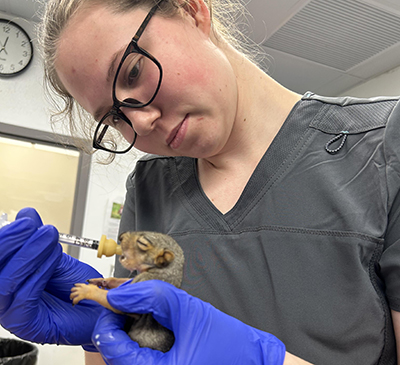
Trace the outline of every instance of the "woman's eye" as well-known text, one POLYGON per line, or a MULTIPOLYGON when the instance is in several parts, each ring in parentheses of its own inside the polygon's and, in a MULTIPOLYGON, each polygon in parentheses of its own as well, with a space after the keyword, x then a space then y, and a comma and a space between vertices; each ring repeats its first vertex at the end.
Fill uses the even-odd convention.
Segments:
POLYGON ((120 122, 120 118, 119 117, 115 115, 111 115, 105 122, 104 120, 104 124, 106 124, 110 126, 110 127, 114 127, 114 129, 116 125, 120 122))
POLYGON ((140 74, 140 71, 141 61, 139 60, 132 65, 128 74, 127 81, 127 85, 131 86, 135 84, 140 74))

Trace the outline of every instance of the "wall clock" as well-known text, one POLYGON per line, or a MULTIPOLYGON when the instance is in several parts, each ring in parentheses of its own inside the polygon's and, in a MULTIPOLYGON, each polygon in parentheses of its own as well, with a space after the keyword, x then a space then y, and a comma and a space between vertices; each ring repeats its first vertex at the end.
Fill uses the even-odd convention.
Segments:
POLYGON ((0 19, 0 76, 13 76, 19 74, 28 67, 33 57, 33 48, 31 40, 29 36, 21 26, 7 19, 0 19))

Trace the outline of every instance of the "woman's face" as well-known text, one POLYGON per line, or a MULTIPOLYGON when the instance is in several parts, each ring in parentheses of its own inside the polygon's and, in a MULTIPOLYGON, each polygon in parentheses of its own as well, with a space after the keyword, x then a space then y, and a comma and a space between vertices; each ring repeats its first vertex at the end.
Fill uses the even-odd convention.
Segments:
MULTIPOLYGON (((141 151, 168 156, 181 155, 200 158, 207 158, 221 153, 226 146, 234 124, 237 105, 237 91, 236 78, 232 68, 224 54, 214 45, 209 36, 210 28, 208 10, 204 7, 192 13, 185 13, 184 17, 164 18, 155 14, 148 24, 137 44, 156 58, 162 66, 164 74, 162 84, 156 97, 150 105, 140 109, 120 108, 130 120, 138 136, 135 145, 141 151)), ((57 73, 64 86, 83 108, 99 119, 112 107, 112 85, 116 69, 126 48, 147 14, 147 10, 139 9, 127 13, 116 14, 102 7, 79 10, 71 20, 61 37, 57 52, 56 67, 57 73)), ((129 127, 122 130, 126 139, 131 141, 133 137, 129 127)))

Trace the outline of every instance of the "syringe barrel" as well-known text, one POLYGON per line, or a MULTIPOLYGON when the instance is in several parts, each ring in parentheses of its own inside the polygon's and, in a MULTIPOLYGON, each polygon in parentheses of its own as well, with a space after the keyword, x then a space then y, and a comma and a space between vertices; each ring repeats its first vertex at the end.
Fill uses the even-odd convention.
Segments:
POLYGON ((59 233, 59 242, 63 244, 74 245, 76 246, 89 248, 97 250, 99 245, 99 241, 76 236, 74 235, 59 233))
MULTIPOLYGON (((74 235, 59 233, 59 242, 62 244, 72 245, 76 246, 89 248, 92 249, 97 250, 99 246, 99 241, 76 236, 74 235)), ((7 215, 8 214, 4 213, 0 215, 0 228, 4 227, 10 223, 7 218, 7 215)))

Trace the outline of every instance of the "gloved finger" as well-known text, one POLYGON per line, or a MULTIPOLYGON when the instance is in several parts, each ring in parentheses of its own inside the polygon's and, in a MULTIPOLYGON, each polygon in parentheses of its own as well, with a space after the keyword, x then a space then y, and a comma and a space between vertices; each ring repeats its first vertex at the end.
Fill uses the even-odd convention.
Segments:
POLYGON ((157 280, 150 280, 131 284, 127 283, 109 291, 107 294, 107 298, 112 307, 126 313, 152 313, 156 320, 165 327, 173 331, 179 324, 174 320, 180 318, 180 314, 184 314, 183 312, 190 310, 190 306, 186 305, 187 302, 194 298, 190 296, 185 292, 168 283, 157 280))
MULTIPOLYGON (((26 280, 18 291, 4 315, 0 314, 0 323, 11 332, 24 339, 40 343, 50 343, 76 345, 91 345, 91 335, 100 311, 102 307, 96 303, 80 304, 74 307, 69 299, 65 301, 45 291, 45 287, 59 265, 62 255, 62 248, 58 243, 53 250, 48 250, 50 255, 26 280)), ((66 283, 68 290, 73 286, 66 283)), ((50 226, 43 226, 43 230, 50 226)))
POLYGON ((15 297, 15 299, 23 293, 29 296, 24 299, 28 300, 36 290, 43 291, 44 287, 51 276, 61 256, 61 247, 58 243, 58 233, 53 226, 42 226, 27 240, 23 246, 4 267, 0 274, 0 281, 2 284, 0 287, 0 314, 7 310, 15 297), (46 281, 41 286, 40 279, 43 281, 38 274, 44 271, 47 276, 46 281), (37 278, 35 282, 31 286, 23 284, 33 276, 37 278), (24 285, 27 291, 28 289, 28 293, 21 289, 24 285), (49 270, 51 266, 53 269, 49 270))
POLYGON ((24 208, 19 211, 16 217, 16 220, 23 218, 29 218, 33 220, 37 227, 38 228, 43 225, 42 219, 41 218, 37 211, 33 208, 27 207, 28 208, 24 208))
POLYGON ((37 230, 37 226, 33 220, 29 218, 23 218, 18 220, 11 223, 0 230, 0 271, 2 270, 5 264, 9 262, 11 258, 23 245, 33 234, 37 230))
POLYGON ((14 254, 20 247, 33 233, 36 229, 43 225, 40 217, 34 208, 24 208, 18 213, 15 221, 4 227, 0 231, 0 269, 1 271, 2 263, 7 262, 10 256, 14 254))
POLYGON ((132 340, 130 338, 123 330, 126 318, 124 316, 116 314, 106 309, 105 308, 100 316, 93 332, 92 341, 108 364, 113 365, 124 365, 128 364, 143 365, 152 365, 164 363, 162 360, 165 354, 161 352, 147 348, 140 348, 138 344, 132 340))
POLYGON ((4 327, 21 338, 38 343, 65 344, 66 345, 91 345, 91 336, 99 313, 101 309, 97 307, 90 308, 81 306, 74 307, 69 303, 62 301, 46 292, 42 292, 40 300, 35 302, 30 300, 25 302, 18 297, 18 302, 4 317, 4 327))
MULTIPOLYGON (((39 264, 36 262, 36 267, 25 280, 21 280, 18 289, 14 292, 8 290, 7 295, 0 295, 0 301, 2 308, 0 315, 1 323, 5 328, 19 336, 35 341, 42 342, 46 342, 46 338, 39 337, 44 336, 49 332, 48 329, 55 325, 52 316, 56 313, 55 319, 62 317, 63 311, 57 311, 56 302, 51 302, 51 298, 47 295, 47 301, 45 305, 43 299, 47 294, 43 291, 46 284, 58 263, 61 255, 61 246, 57 245, 54 249, 48 250, 49 254, 46 260, 39 264)), ((46 231, 51 233, 51 229, 46 231)), ((50 227, 45 225, 43 228, 50 227)))
POLYGON ((70 302, 71 287, 75 284, 84 282, 89 279, 102 277, 102 275, 96 270, 90 266, 68 255, 63 254, 62 258, 54 272, 46 287, 46 291, 65 301, 70 302))

